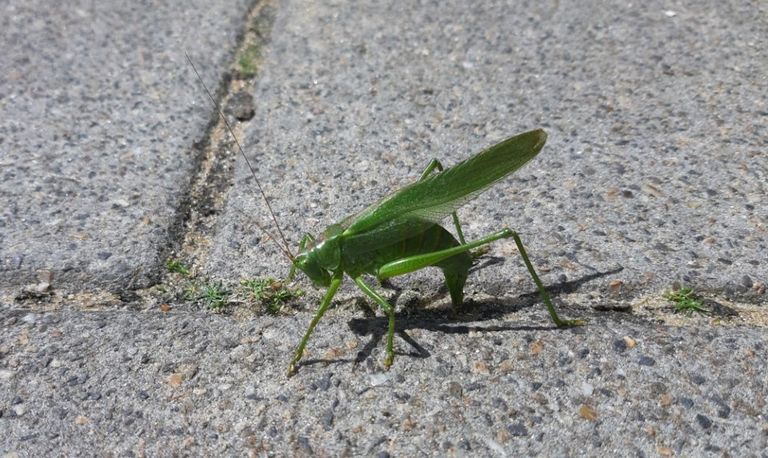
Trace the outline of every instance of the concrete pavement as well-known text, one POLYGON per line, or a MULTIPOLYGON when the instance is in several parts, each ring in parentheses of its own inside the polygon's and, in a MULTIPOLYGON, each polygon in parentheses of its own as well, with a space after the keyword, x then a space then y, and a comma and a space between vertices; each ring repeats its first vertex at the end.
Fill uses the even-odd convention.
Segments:
POLYGON ((766 138, 768 57, 762 44, 768 36, 765 5, 739 1, 629 4, 594 2, 424 2, 420 3, 248 2, 150 5, 6 3, 0 15, 0 163, 3 178, 0 188, 0 450, 4 456, 83 455, 415 455, 766 456, 766 369, 766 138), (241 296, 232 296, 223 313, 214 313, 188 292, 192 282, 233 288, 244 278, 285 276, 288 265, 253 222, 269 223, 246 168, 222 130, 183 57, 187 49, 213 91, 239 92, 240 113, 247 113, 252 95, 253 119, 235 126, 291 242, 339 220, 414 179, 433 156, 448 166, 511 134, 541 126, 550 134, 546 148, 531 164, 473 201, 459 212, 472 239, 507 225, 519 230, 562 315, 589 319, 585 328, 554 330, 512 243, 497 242, 469 278, 466 310, 453 318, 434 270, 393 281, 396 290, 384 290, 399 306, 395 365, 382 369, 384 320, 361 311, 362 294, 347 286, 315 333, 297 377, 285 378, 286 365, 322 293, 300 278, 305 294, 276 316, 253 312, 241 296), (716 315, 678 314, 661 295, 676 283, 690 285, 718 306, 716 315), (167 274, 167 258, 179 259, 192 274, 167 274))

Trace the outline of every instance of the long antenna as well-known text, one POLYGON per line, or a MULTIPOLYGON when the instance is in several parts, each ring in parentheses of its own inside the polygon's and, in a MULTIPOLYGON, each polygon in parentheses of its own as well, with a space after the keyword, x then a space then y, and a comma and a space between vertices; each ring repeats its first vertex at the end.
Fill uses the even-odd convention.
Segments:
POLYGON ((273 241, 291 261, 294 257, 290 250, 289 246, 277 220, 271 206, 252 166, 230 124, 199 73, 187 52, 185 50, 185 56, 212 103, 233 139, 246 163, 257 185, 259 192, 263 198, 272 219, 283 242, 282 246, 277 241, 270 232, 265 229, 257 222, 255 222, 257 227, 273 241))

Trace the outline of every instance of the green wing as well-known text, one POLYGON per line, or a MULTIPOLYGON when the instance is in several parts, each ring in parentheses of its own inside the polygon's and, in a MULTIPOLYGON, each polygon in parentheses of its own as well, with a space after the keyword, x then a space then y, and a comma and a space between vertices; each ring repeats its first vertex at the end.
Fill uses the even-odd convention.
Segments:
POLYGON ((428 225, 413 224, 417 221, 438 223, 451 213, 477 196, 493 184, 523 166, 540 152, 546 140, 546 133, 539 129, 511 137, 440 173, 409 185, 358 214, 344 231, 344 236, 361 235, 380 228, 385 229, 409 221, 415 228, 428 225))

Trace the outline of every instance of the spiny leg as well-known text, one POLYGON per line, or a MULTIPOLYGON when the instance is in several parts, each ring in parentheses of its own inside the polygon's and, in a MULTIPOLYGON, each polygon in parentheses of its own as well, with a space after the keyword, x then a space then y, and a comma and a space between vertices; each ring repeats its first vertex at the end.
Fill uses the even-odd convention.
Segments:
POLYGON ((385 367, 388 368, 392 365, 394 358, 393 341, 395 329, 395 308, 390 304, 386 300, 363 281, 362 277, 358 277, 353 279, 360 289, 380 305, 388 316, 389 320, 387 339, 386 356, 384 362, 385 367))
POLYGON ((511 231, 511 234, 515 242, 529 272, 538 288, 540 295, 546 306, 552 319, 558 327, 566 327, 582 325, 584 324, 584 320, 577 319, 571 320, 564 320, 559 318, 551 301, 550 296, 540 279, 536 273, 519 236, 516 232, 511 231))
MULTIPOLYGON (((442 165, 439 160, 433 158, 429 163, 420 178, 420 181, 426 178, 436 169, 441 173, 444 169, 442 165)), ((456 211, 452 212, 452 217, 457 233, 459 240, 462 245, 466 243, 462 229, 456 211)))
POLYGON ((498 239, 511 237, 513 233, 509 228, 504 229, 477 240, 449 248, 406 257, 385 264, 379 268, 377 276, 382 279, 388 278, 413 272, 421 269, 425 267, 436 265, 443 261, 459 254, 467 252, 473 249, 490 243, 498 239))
POLYGON ((341 283, 343 277, 343 273, 340 269, 333 277, 326 293, 322 301, 303 338, 296 349, 294 356, 289 366, 288 373, 289 378, 297 373, 296 366, 302 357, 304 350, 311 335, 314 329, 328 308, 337 290, 341 283))
POLYGON ((428 253, 421 254, 399 259, 386 264, 379 268, 378 278, 388 278, 413 272, 428 266, 435 265, 451 257, 502 238, 513 237, 526 266, 536 285, 552 319, 558 327, 576 326, 584 324, 583 320, 561 320, 556 312, 546 289, 536 273, 530 261, 523 245, 517 233, 505 227, 503 230, 472 242, 446 249, 428 253))

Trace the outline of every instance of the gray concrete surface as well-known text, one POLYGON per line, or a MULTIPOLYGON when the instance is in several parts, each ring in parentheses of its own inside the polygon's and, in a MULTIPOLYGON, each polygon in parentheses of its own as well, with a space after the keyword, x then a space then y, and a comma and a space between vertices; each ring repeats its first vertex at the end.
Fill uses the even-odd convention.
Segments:
POLYGON ((284 374, 292 337, 304 331, 304 316, 234 322, 230 317, 206 314, 127 313, 118 311, 40 314, 21 311, 4 317, 0 345, 5 366, 0 372, 2 392, 0 450, 20 456, 86 455, 191 456, 674 456, 765 456, 768 440, 765 336, 742 329, 665 327, 627 315, 622 319, 594 316, 589 327, 562 331, 541 328, 546 313, 530 307, 512 314, 501 313, 499 304, 489 303, 464 321, 426 314, 399 321, 402 329, 416 346, 398 342, 401 354, 389 372, 381 371, 382 347, 370 333, 383 329, 383 320, 334 315, 325 320, 299 375, 287 380, 284 374))
MULTIPOLYGON (((244 141, 292 242, 360 209, 417 176, 432 156, 452 164, 508 135, 542 126, 551 140, 536 161, 461 210, 468 234, 475 238, 506 224, 520 231, 563 316, 587 318, 587 327, 554 330, 511 243, 497 243, 469 280, 467 310, 453 318, 434 270, 395 281, 401 289, 395 365, 382 369, 384 321, 359 310, 360 294, 348 287, 318 327, 297 377, 285 378, 286 365, 321 293, 302 281, 309 294, 279 317, 210 313, 189 302, 159 306, 145 290, 145 302, 81 302, 59 295, 57 302, 0 300, 0 455, 275 456, 768 456, 766 307, 759 286, 766 283, 766 50, 765 4, 735 1, 703 3, 487 2, 469 8, 461 2, 386 3, 280 2, 254 96, 256 111, 244 141), (738 317, 673 314, 659 295, 675 281, 692 284, 738 312, 738 317)), ((42 268, 54 271, 57 289, 129 292, 154 282, 171 247, 182 245, 185 193, 198 171, 197 143, 213 118, 182 56, 187 48, 213 88, 232 59, 248 5, 183 3, 138 7, 85 3, 60 11, 45 3, 6 3, 0 15, 0 162, 2 166, 1 287, 16 291, 42 268)), ((198 273, 233 283, 242 277, 285 275, 288 266, 252 222, 267 220, 241 160, 223 213, 213 215, 217 227, 198 273)))
POLYGON ((335 315, 324 321, 299 376, 285 379, 285 368, 293 338, 307 325, 302 317, 233 322, 230 317, 196 313, 170 314, 115 311, 38 314, 21 311, 5 316, 0 343, 3 358, 0 450, 20 456, 99 454, 162 456, 312 456, 448 456, 576 456, 765 456, 767 444, 765 337, 743 329, 663 327, 624 314, 624 320, 595 315, 590 327, 563 331, 542 329, 543 311, 529 308, 512 313, 490 303, 462 321, 426 314, 399 321, 414 347, 398 339, 399 356, 390 372, 381 371, 382 343, 370 333, 383 329, 384 321, 335 315))
MULTIPOLYGON (((768 121, 768 52, 759 43, 768 36, 764 6, 746 2, 681 3, 674 8, 662 2, 630 4, 591 2, 481 2, 426 2, 417 7, 376 2, 354 4, 284 4, 276 23, 272 46, 255 95, 259 105, 245 147, 259 164, 259 174, 294 245, 304 232, 317 233, 416 178, 433 156, 451 165, 512 134, 543 126, 549 133, 548 145, 534 162, 462 209, 469 237, 479 237, 507 225, 520 231, 538 265, 550 268, 544 279, 550 284, 623 267, 624 271, 592 283, 593 288, 617 279, 624 282, 626 293, 659 289, 677 280, 700 288, 742 291, 768 278, 768 219, 766 142, 768 121)), ((249 218, 268 221, 263 205, 247 183, 250 174, 242 163, 209 263, 209 272, 226 278, 287 271, 288 265, 263 238, 249 218)), ((472 281, 498 292, 514 291, 531 283, 510 242, 496 244, 492 254, 507 256, 507 261, 475 275, 472 281)), ((434 280, 427 288, 436 288, 438 276, 413 276, 412 287, 434 280)))
POLYGON ((180 235, 180 210, 200 153, 192 146, 203 139, 211 117, 194 90, 198 87, 183 54, 187 48, 207 75, 218 75, 231 63, 236 42, 250 1, 230 2, 169 2, 149 6, 136 3, 79 1, 65 3, 9 1, 0 6, 0 69, 0 263, 0 289, 10 289, 35 281, 37 270, 51 270, 58 285, 67 290, 102 288, 116 291, 149 285, 158 278, 158 268, 180 235))

